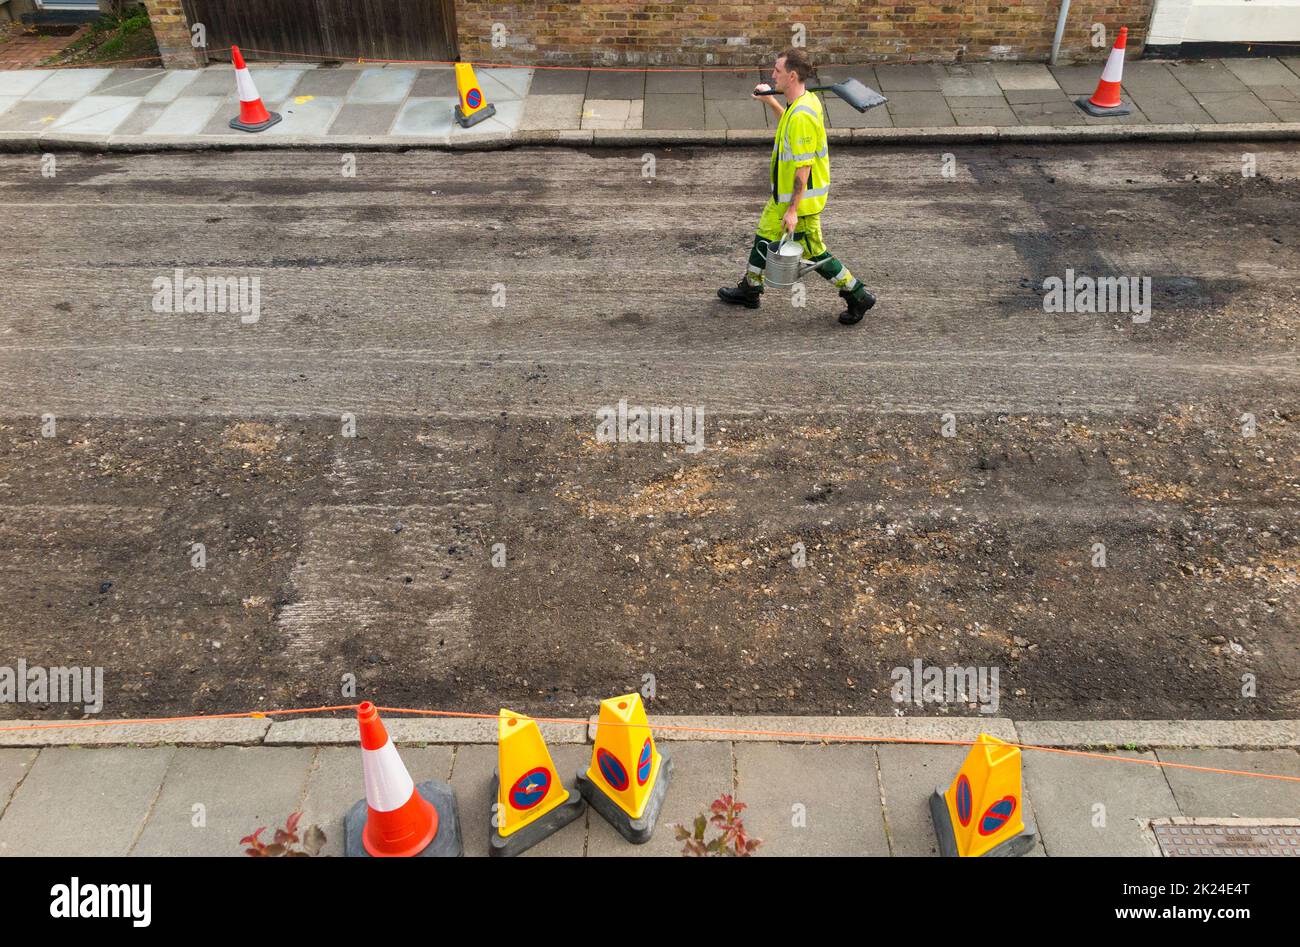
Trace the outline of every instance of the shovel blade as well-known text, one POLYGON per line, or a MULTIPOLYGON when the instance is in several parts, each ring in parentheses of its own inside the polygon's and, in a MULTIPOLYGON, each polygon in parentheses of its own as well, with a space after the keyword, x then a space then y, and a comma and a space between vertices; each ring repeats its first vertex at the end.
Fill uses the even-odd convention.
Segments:
POLYGON ((858 111, 864 113, 869 109, 883 104, 887 101, 884 96, 854 78, 849 78, 830 86, 830 90, 858 111))

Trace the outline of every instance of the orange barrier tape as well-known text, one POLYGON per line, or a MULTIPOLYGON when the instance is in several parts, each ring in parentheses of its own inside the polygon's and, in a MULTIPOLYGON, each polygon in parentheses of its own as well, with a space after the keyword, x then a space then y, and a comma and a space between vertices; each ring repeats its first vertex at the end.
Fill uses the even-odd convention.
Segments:
MULTIPOLYGON (((358 704, 348 704, 274 710, 151 718, 74 721, 0 727, 0 732, 36 731, 50 729, 130 725, 141 725, 221 719, 259 719, 301 714, 356 710, 358 704)), ((973 747, 977 740, 951 740, 862 736, 810 732, 689 726, 654 723, 652 730, 664 731, 773 737, 834 743, 855 742, 973 747)), ((1131 763, 1224 775, 1240 776, 1300 783, 1300 776, 1252 772, 1171 762, 1028 744, 1007 743, 1016 748, 1114 762, 1131 763)), ((467 719, 498 720, 498 714, 377 706, 380 712, 467 719)), ((563 718, 531 717, 539 723, 590 726, 588 718, 563 718)))
MULTIPOLYGON (((575 70, 611 72, 742 72, 766 68, 761 65, 701 66, 656 67, 652 66, 596 66, 471 62, 477 68, 556 70, 575 70)), ((455 60, 401 59, 390 59, 342 55, 329 56, 252 48, 240 46, 242 52, 325 62, 332 61, 383 64, 432 65, 455 65, 455 60)), ((160 55, 116 60, 107 60, 42 68, 95 68, 136 62, 159 61, 160 55)), ((228 53, 231 47, 206 49, 207 54, 228 53)))

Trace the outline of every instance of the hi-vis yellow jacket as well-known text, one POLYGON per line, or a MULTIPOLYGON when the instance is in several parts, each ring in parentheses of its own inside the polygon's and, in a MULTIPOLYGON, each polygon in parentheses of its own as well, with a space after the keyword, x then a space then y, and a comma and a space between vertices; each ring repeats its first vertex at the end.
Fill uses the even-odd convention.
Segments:
POLYGON ((787 106, 778 124, 771 159, 772 198, 779 204, 789 204, 793 195, 796 168, 811 165, 809 182, 796 211, 797 215, 804 216, 820 213, 826 203, 830 181, 830 166, 822 102, 813 92, 806 92, 787 106))

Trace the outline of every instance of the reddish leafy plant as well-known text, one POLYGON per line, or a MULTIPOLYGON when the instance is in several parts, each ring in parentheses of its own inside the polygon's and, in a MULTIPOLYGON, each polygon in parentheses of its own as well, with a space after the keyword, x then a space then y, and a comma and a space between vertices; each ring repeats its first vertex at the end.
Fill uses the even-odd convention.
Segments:
POLYGON ((326 840, 324 832, 317 826, 313 825, 307 828, 300 839, 298 832, 298 824, 302 816, 302 812, 295 812, 288 817, 283 828, 277 828, 271 843, 262 842, 259 837, 266 827, 260 827, 251 834, 241 839, 239 844, 247 846, 245 853, 252 857, 308 857, 318 855, 326 840))
POLYGON ((762 843, 761 839, 751 838, 746 831, 740 813, 748 806, 737 801, 730 794, 724 794, 712 802, 709 813, 697 816, 691 828, 681 824, 676 825, 676 838, 685 843, 681 855, 689 857, 749 857, 762 843), (706 832, 709 825, 720 830, 720 835, 706 841, 706 832))

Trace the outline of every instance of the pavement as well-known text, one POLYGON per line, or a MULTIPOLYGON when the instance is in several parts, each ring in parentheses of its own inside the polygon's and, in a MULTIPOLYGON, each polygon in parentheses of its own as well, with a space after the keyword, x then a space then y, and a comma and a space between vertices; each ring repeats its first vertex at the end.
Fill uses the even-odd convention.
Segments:
MULTIPOLYGON (((1003 718, 712 718, 650 717, 651 725, 827 734, 826 742, 784 742, 787 737, 658 730, 657 741, 676 763, 660 824, 649 844, 631 847, 591 810, 528 853, 555 856, 671 856, 681 853, 671 824, 688 823, 721 793, 733 793, 746 804, 745 827, 764 842, 760 855, 932 856, 938 853, 926 803, 932 790, 951 781, 968 750, 962 746, 888 742, 894 740, 973 740, 981 732, 1026 745, 1097 750, 1105 759, 1023 750, 1024 816, 1039 829, 1034 855, 1158 856, 1151 822, 1238 819, 1295 826, 1300 815, 1300 783, 1149 765, 1167 763, 1300 777, 1300 722, 1130 721, 1016 722, 1003 718)), ((252 719, 0 733, 0 856, 239 855, 238 840, 259 826, 280 824, 294 810, 327 833, 326 855, 342 854, 342 815, 364 794, 355 725, 350 719, 288 718, 284 722, 252 719)), ((495 721, 390 718, 387 725, 414 780, 447 780, 456 792, 467 855, 486 855, 495 721)), ((569 723, 541 725, 565 785, 590 762, 592 728, 569 723)))
MULTIPOLYGON (((230 130, 228 121, 239 112, 229 64, 188 71, 95 68, 0 71, 0 148, 87 147, 132 149, 368 145, 493 148, 514 143, 606 143, 674 141, 746 143, 771 140, 772 117, 748 92, 767 74, 763 69, 661 71, 491 67, 477 70, 481 86, 497 115, 468 130, 452 122, 457 90, 450 66, 263 63, 251 66, 262 100, 284 120, 256 136, 230 130)), ((1235 137, 1300 135, 1300 57, 1171 62, 1135 60, 1125 65, 1124 96, 1134 109, 1127 117, 1093 118, 1076 107, 1074 99, 1093 93, 1101 70, 1097 64, 1050 67, 1035 63, 853 65, 824 67, 817 80, 826 84, 851 75, 886 94, 888 105, 860 114, 832 95, 825 95, 832 138, 907 141, 918 137, 961 140, 1235 137)))

